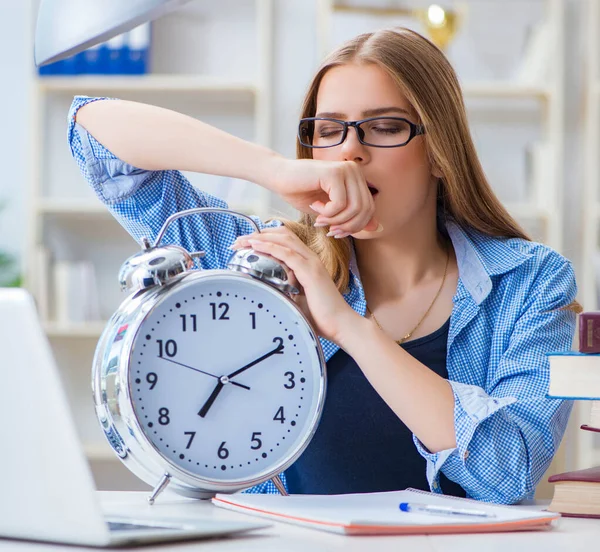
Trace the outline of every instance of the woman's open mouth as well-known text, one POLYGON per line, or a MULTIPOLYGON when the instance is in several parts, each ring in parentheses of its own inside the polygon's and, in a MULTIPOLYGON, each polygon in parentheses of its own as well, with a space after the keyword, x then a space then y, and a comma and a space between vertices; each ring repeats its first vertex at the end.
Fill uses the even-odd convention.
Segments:
POLYGON ((373 197, 374 196, 378 194, 378 189, 369 184, 368 183, 368 188, 373 197))

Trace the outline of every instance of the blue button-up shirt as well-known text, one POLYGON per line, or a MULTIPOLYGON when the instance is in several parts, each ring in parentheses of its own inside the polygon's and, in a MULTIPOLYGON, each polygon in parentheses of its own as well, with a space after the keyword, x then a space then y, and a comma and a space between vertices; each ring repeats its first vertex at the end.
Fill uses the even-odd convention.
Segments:
MULTIPOLYGON (((546 398, 549 380, 548 352, 571 350, 576 314, 563 308, 575 299, 577 288, 571 263, 549 247, 521 239, 492 237, 449 221, 446 227, 456 254, 459 276, 451 317, 447 348, 448 379, 454 394, 455 448, 432 453, 413 435, 414 445, 426 460, 429 485, 433 492, 441 492, 439 485, 440 471, 463 487, 470 497, 486 501, 513 503, 532 496, 560 443, 566 427, 572 402, 546 398)), ((68 136, 72 153, 84 177, 119 222, 138 242, 143 237, 154 239, 167 217, 176 212, 197 207, 226 207, 225 201, 195 189, 179 171, 147 171, 131 166, 116 157, 74 121, 77 109, 96 98, 76 97, 69 114, 68 136)), ((228 247, 236 237, 254 230, 247 221, 221 214, 188 216, 171 224, 162 243, 177 243, 191 251, 205 250, 208 254, 197 262, 205 269, 224 269, 230 254, 228 247)), ((344 299, 358 313, 365 315, 366 301, 357 266, 353 261, 349 288, 344 299)), ((326 361, 339 349, 333 342, 321 339, 326 361)), ((248 492, 278 492, 271 481, 252 488, 248 492)), ((267 226, 254 216, 261 229, 267 226)))

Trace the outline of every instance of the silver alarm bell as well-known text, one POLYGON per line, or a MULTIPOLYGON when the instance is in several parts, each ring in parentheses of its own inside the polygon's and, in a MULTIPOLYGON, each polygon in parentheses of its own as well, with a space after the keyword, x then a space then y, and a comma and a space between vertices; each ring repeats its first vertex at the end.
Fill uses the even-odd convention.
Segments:
MULTIPOLYGON (((251 217, 231 210, 218 208, 194 208, 176 213, 167 219, 158 234, 154 246, 150 245, 148 239, 142 238, 142 251, 129 258, 122 266, 119 272, 119 280, 121 289, 131 293, 157 286, 161 286, 182 274, 194 269, 194 259, 206 255, 202 251, 190 253, 181 246, 173 245, 159 246, 168 226, 176 219, 193 214, 206 213, 221 213, 230 214, 245 219, 253 225, 256 231, 260 233, 260 228, 251 217)), ((286 270, 282 264, 273 258, 265 254, 258 253, 251 249, 243 249, 233 253, 228 262, 228 269, 248 274, 277 288, 288 296, 299 293, 298 289, 288 283, 289 279, 286 270)))
POLYGON ((283 265, 271 257, 254 251, 253 249, 242 249, 233 253, 228 262, 228 268, 232 270, 248 274, 268 283, 275 287, 287 295, 299 294, 299 290, 288 283, 288 275, 283 265))
POLYGON ((178 275, 194 268, 194 256, 203 256, 205 253, 191 254, 182 247, 174 245, 167 245, 159 247, 151 247, 148 241, 144 238, 142 252, 136 254, 129 258, 121 267, 119 274, 119 282, 122 290, 129 292, 135 292, 158 285, 162 285, 178 275))

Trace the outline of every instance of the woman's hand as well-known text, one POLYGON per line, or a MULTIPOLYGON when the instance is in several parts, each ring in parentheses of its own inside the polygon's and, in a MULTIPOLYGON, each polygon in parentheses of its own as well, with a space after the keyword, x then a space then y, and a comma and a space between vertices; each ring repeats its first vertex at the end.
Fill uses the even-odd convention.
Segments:
POLYGON ((300 294, 292 297, 316 329, 319 335, 339 345, 343 334, 348 325, 359 322, 364 319, 345 302, 318 256, 303 243, 295 234, 285 227, 265 229, 258 233, 238 237, 231 248, 236 249, 250 247, 258 252, 268 254, 286 266, 291 283, 300 289, 300 294))
POLYGON ((352 161, 333 162, 308 159, 293 160, 277 157, 269 175, 269 182, 267 187, 279 195, 288 203, 304 213, 319 213, 315 222, 316 226, 329 226, 331 231, 339 230, 345 235, 356 233, 362 230, 377 231, 380 223, 373 217, 375 209, 373 199, 359 165, 352 161))

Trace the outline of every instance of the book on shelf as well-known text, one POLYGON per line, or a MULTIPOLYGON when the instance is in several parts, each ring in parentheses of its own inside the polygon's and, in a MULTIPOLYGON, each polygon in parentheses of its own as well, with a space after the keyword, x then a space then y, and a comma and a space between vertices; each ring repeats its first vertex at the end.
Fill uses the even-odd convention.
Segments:
POLYGON ((54 288, 55 316, 56 322, 66 325, 76 323, 96 321, 100 319, 99 298, 94 265, 88 261, 73 262, 69 261, 55 261, 54 266, 54 288))
POLYGON ((151 23, 144 23, 130 31, 119 35, 63 60, 39 67, 39 76, 74 75, 141 75, 149 72, 151 40, 151 23))
POLYGON ((591 354, 574 351, 548 353, 548 357, 550 369, 548 398, 556 398, 578 400, 600 400, 600 354, 591 354))
POLYGON ((550 477, 547 481, 554 484, 554 495, 548 510, 552 512, 557 512, 567 517, 583 517, 600 518, 600 466, 556 474, 550 477))

